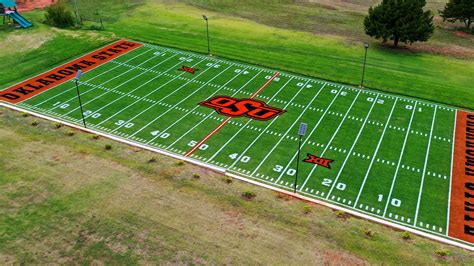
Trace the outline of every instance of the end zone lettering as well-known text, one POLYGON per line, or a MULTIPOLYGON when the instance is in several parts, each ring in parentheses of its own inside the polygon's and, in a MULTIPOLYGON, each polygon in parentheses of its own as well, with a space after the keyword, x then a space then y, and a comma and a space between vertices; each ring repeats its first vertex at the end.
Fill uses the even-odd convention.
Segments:
POLYGON ((13 86, 4 90, 0 91, 0 100, 15 104, 30 98, 37 94, 52 88, 69 80, 73 79, 78 70, 82 70, 82 72, 86 72, 111 60, 143 45, 133 42, 121 40, 75 60, 69 63, 63 65, 45 73, 13 86))
POLYGON ((462 111, 458 111, 457 114, 455 142, 451 186, 452 186, 451 193, 450 208, 449 235, 474 244, 474 113, 469 113, 462 111))
POLYGON ((268 106, 267 104, 261 101, 253 99, 237 99, 232 97, 226 96, 217 96, 205 101, 200 103, 200 105, 211 108, 215 109, 219 114, 231 117, 240 117, 245 116, 252 119, 265 121, 270 120, 283 113, 287 111, 277 108, 268 106))

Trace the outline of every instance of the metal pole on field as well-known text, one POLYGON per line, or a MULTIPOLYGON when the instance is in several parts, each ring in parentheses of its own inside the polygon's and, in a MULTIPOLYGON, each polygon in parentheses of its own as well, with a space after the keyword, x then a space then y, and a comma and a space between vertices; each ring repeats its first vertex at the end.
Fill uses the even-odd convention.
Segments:
POLYGON ((297 155, 297 164, 295 177, 294 188, 294 193, 298 192, 297 191, 297 185, 299 169, 300 157, 301 145, 303 136, 306 134, 307 126, 307 124, 305 123, 301 123, 299 129, 298 136, 299 134, 299 143, 297 155))
POLYGON ((79 103, 82 117, 83 123, 85 128, 87 128, 87 127, 84 115, 81 99, 80 95, 79 86, 79 81, 82 74, 82 71, 80 70, 78 70, 75 78, 74 79, 76 85, 76 89, 79 103))
POLYGON ((209 28, 209 24, 208 22, 209 18, 205 15, 202 15, 203 18, 206 22, 207 39, 208 47, 208 55, 211 56, 212 56, 210 46, 209 28))
POLYGON ((366 65, 367 56, 369 45, 366 41, 364 44, 365 52, 364 62, 363 66, 362 77, 360 85, 360 88, 363 88, 364 86, 364 81, 366 65))

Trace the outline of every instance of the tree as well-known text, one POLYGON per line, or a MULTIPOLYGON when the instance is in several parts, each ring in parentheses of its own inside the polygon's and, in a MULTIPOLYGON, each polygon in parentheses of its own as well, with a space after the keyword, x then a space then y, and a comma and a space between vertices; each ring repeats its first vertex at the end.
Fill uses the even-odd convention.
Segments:
POLYGON ((60 1, 55 4, 50 6, 46 9, 45 18, 45 23, 52 26, 57 27, 64 28, 69 27, 74 25, 74 21, 72 13, 67 7, 65 4, 60 1))
POLYGON ((384 43, 388 40, 393 40, 394 47, 397 47, 400 41, 411 44, 418 41, 422 42, 426 41, 432 36, 434 29, 432 12, 423 10, 426 4, 426 0, 383 0, 378 6, 369 8, 368 14, 364 20, 365 30, 366 34, 377 39, 381 38, 384 43))
POLYGON ((474 0, 450 0, 445 6, 444 11, 439 11, 440 15, 443 19, 443 21, 448 21, 452 23, 459 21, 464 23, 467 30, 470 30, 471 24, 474 19, 474 0))

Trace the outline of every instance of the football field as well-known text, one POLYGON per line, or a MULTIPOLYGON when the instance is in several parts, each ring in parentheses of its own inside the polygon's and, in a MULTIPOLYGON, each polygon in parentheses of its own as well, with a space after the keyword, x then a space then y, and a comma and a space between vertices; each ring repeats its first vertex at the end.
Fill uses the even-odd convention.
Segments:
MULTIPOLYGON (((462 221, 452 221, 452 173, 455 150, 455 133, 458 110, 449 106, 368 90, 363 90, 330 82, 153 45, 139 43, 138 47, 119 53, 108 61, 89 69, 85 66, 80 82, 81 99, 87 127, 106 134, 175 154, 220 168, 243 177, 292 192, 295 187, 299 194, 330 203, 396 224, 472 246, 472 236, 459 237, 459 232, 450 234, 450 225, 462 221), (308 125, 306 135, 302 138, 298 180, 296 176, 299 139, 298 132, 301 122, 308 125)), ((66 77, 72 72, 64 70, 60 75, 43 77, 40 83, 23 84, 22 95, 35 94, 31 97, 14 99, 14 94, 2 100, 7 104, 64 121, 83 126, 75 83, 66 77), (52 87, 44 91, 40 86, 52 87), (45 81, 49 77, 51 85, 45 81)))

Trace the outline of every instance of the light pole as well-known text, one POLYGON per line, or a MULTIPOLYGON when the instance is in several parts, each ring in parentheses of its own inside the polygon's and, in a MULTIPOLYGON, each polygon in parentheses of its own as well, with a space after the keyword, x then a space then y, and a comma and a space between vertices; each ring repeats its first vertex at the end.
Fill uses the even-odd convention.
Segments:
POLYGON ((369 45, 366 41, 364 44, 365 52, 364 62, 363 66, 362 77, 360 85, 360 88, 363 88, 364 84, 364 80, 365 74, 366 64, 367 56, 369 45))
POLYGON ((209 28, 209 22, 208 24, 209 19, 206 15, 202 15, 203 18, 206 22, 207 37, 208 49, 208 55, 211 56, 212 56, 210 46, 209 28))
POLYGON ((84 115, 82 104, 80 96, 79 85, 79 81, 81 77, 82 73, 82 71, 80 70, 78 70, 74 79, 76 85, 76 89, 79 102, 81 112, 83 123, 85 128, 87 128, 87 127, 84 115))
POLYGON ((299 129, 298 136, 299 134, 299 143, 297 155, 297 164, 295 177, 294 188, 294 192, 296 195, 297 190, 297 186, 299 167, 300 155, 302 138, 306 133, 307 128, 307 124, 305 123, 301 123, 299 129))

